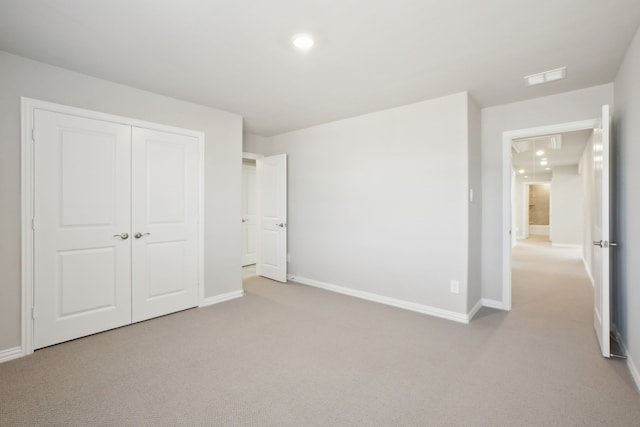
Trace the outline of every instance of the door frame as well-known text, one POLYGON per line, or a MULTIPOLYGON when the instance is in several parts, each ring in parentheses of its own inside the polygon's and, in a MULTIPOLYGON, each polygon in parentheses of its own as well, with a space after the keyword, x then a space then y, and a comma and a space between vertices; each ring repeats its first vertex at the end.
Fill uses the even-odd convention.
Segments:
POLYGON ((514 139, 589 129, 594 129, 600 125, 601 118, 595 118, 579 121, 529 128, 506 131, 502 133, 502 250, 502 309, 509 311, 512 307, 512 248, 511 244, 512 240, 511 236, 513 224, 511 224, 512 213, 511 186, 511 181, 512 161, 511 157, 512 149, 512 140, 514 139))
POLYGON ((35 198, 34 179, 34 111, 37 109, 115 123, 194 137, 198 139, 198 150, 199 154, 198 167, 198 261, 198 305, 202 306, 205 300, 204 293, 204 146, 205 136, 204 132, 176 127, 64 105, 25 97, 21 97, 21 356, 33 354, 34 348, 33 338, 34 316, 33 301, 34 293, 34 228, 33 210, 35 198))

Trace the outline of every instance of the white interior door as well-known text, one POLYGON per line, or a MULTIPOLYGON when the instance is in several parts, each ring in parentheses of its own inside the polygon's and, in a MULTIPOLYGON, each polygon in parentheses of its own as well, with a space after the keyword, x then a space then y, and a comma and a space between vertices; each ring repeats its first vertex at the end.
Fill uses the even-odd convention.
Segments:
POLYGON ((243 211, 242 218, 243 246, 242 266, 255 264, 257 260, 257 225, 256 202, 256 166, 254 162, 250 163, 243 161, 243 211))
POLYGON ((134 127, 132 133, 132 274, 133 281, 132 296, 132 320, 135 322, 197 306, 198 302, 198 213, 199 192, 198 181, 199 158, 198 138, 134 127))
POLYGON ((130 168, 130 127, 122 125, 41 110, 35 110, 34 125, 34 185, 35 189, 34 208, 34 348, 39 348, 131 323, 130 168))
POLYGON ((604 105, 602 113, 602 127, 595 132, 593 151, 594 186, 593 219, 593 226, 592 233, 595 247, 593 253, 592 265, 594 284, 594 325, 603 356, 610 357, 610 225, 609 221, 610 211, 610 158, 609 154, 610 136, 610 127, 611 119, 609 105, 604 105))
POLYGON ((258 211, 259 246, 256 269, 257 274, 281 282, 287 282, 287 154, 272 156, 256 160, 258 192, 257 190, 258 211))

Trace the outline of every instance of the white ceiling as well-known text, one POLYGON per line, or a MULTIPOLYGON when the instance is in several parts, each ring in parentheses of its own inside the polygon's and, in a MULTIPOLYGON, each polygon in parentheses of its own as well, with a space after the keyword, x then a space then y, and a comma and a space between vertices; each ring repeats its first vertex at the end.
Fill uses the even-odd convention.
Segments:
POLYGON ((247 131, 270 135, 466 90, 483 106, 496 105, 611 82, 640 21, 640 1, 636 0, 340 0, 179 0, 1 0, 0 5, 0 50, 6 51, 101 78, 241 114, 247 131), (524 87, 523 76, 567 65, 568 79, 534 87, 524 87), (304 55, 290 45, 291 35, 303 31, 315 35, 317 45, 304 55))
POLYGON ((536 151, 541 147, 535 147, 530 151, 526 151, 519 153, 512 151, 512 165, 517 170, 525 170, 521 175, 528 176, 528 180, 537 180, 543 177, 550 177, 550 173, 555 167, 564 166, 577 166, 581 158, 589 138, 594 130, 587 129, 585 130, 567 132, 560 134, 562 141, 560 149, 554 150, 544 149, 544 155, 540 156, 536 155, 536 151), (542 158, 546 158, 549 163, 545 166, 539 165, 542 158), (550 167, 550 170, 545 169, 550 167))

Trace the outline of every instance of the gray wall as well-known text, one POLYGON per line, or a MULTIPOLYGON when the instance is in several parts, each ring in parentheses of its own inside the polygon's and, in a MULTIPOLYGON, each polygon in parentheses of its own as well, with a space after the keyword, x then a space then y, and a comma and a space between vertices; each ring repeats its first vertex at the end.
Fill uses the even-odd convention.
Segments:
POLYGON ((502 281, 503 255, 502 248, 503 222, 511 220, 510 216, 503 219, 502 204, 502 176, 503 172, 502 137, 503 132, 508 131, 597 118, 601 116, 601 105, 613 103, 613 83, 600 86, 509 104, 482 109, 482 185, 483 189, 482 232, 482 270, 483 298, 502 302, 502 281))
POLYGON ((287 153, 289 157, 288 193, 289 197, 289 273, 295 276, 459 313, 467 313, 468 237, 469 214, 468 197, 469 107, 467 93, 461 93, 445 97, 317 126, 264 139, 246 136, 245 150, 267 154, 287 153), (449 292, 450 279, 460 280, 460 295, 449 292))
POLYGON ((240 257, 241 253, 241 176, 242 118, 237 115, 116 84, 5 53, 0 51, 0 218, 0 289, 0 351, 20 346, 20 250, 20 97, 23 96, 143 120, 201 131, 205 134, 205 296, 213 296, 241 289, 240 257))
POLYGON ((616 264, 619 275, 614 281, 617 285, 615 300, 619 313, 615 320, 628 350, 630 361, 635 368, 636 381, 640 382, 637 369, 640 365, 640 269, 640 123, 640 30, 631 44, 615 81, 614 138, 615 162, 617 166, 616 177, 618 191, 616 207, 618 229, 612 238, 620 243, 616 251, 618 255, 616 264))

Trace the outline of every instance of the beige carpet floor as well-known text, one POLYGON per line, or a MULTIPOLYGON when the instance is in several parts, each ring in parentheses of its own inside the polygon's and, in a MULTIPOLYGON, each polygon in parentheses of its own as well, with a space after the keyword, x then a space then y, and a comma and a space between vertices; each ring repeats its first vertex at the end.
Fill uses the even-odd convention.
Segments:
POLYGON ((483 308, 468 326, 292 283, 284 285, 255 276, 245 281, 246 297, 211 307, 190 310, 43 349, 31 356, 0 364, 0 426, 613 426, 640 426, 640 398, 623 360, 606 360, 599 355, 592 323, 592 290, 576 250, 551 248, 547 242, 531 242, 516 247, 514 258, 513 310, 509 313, 483 308))

